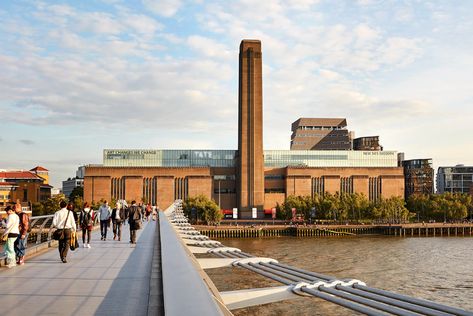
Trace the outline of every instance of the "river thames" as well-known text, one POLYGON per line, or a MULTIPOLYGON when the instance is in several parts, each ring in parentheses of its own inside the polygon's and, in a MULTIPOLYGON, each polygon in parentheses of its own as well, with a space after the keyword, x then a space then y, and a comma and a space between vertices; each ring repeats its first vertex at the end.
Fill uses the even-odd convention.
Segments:
MULTIPOLYGON (((437 237, 431 238, 370 236, 368 237, 349 237, 307 238, 287 237, 251 239, 219 239, 224 245, 238 248, 255 256, 270 257, 286 264, 312 271, 341 278, 354 278, 363 281, 369 286, 384 289, 398 293, 425 299, 468 310, 473 312, 473 237, 437 237)), ((232 311, 236 315, 359 315, 355 312, 317 298, 302 297, 295 299, 232 311)), ((225 268, 206 271, 220 291, 283 285, 241 268, 225 268)))

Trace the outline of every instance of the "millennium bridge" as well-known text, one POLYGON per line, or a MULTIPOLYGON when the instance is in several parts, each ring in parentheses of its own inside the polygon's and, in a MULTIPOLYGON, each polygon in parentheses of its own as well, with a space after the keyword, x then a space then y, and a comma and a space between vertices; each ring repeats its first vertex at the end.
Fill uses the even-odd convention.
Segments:
MULTIPOLYGON (((0 267, 0 315, 232 315, 231 310, 301 297, 323 299, 361 314, 372 315, 473 315, 473 312, 371 287, 360 280, 339 278, 297 268, 270 258, 255 257, 236 248, 227 247, 203 235, 190 225, 182 210, 182 201, 177 201, 164 212, 159 212, 158 220, 145 223, 144 228, 139 231, 137 245, 128 244, 129 230, 127 226, 123 226, 122 241, 99 241, 99 231, 94 231, 90 248, 81 248, 69 253, 67 265, 62 263, 56 250, 57 242, 52 239, 51 216, 32 217, 33 228, 29 240, 26 264, 9 269, 0 267), (280 283, 280 286, 230 291, 219 291, 204 271, 228 266, 247 270, 280 283)), ((317 310, 317 301, 313 300, 313 309, 317 310)), ((4 260, 0 260, 0 265, 4 265, 4 260)))

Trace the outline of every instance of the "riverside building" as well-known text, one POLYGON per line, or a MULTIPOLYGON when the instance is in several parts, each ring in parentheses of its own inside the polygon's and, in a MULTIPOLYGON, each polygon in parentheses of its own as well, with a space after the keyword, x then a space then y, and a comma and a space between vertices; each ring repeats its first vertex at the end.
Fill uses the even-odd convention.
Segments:
POLYGON ((437 174, 437 192, 441 194, 446 192, 459 193, 473 193, 473 166, 465 166, 461 164, 451 167, 439 167, 437 174))
MULTIPOLYGON (((239 105, 238 150, 174 150, 144 149, 140 150, 106 149, 103 153, 103 165, 86 165, 84 181, 84 201, 98 201, 102 199, 122 199, 149 202, 166 209, 175 199, 185 199, 202 193, 217 202, 221 209, 239 208, 239 218, 250 218, 253 207, 259 211, 258 216, 262 216, 264 209, 269 209, 283 202, 288 195, 312 195, 328 192, 363 193, 373 201, 381 197, 404 196, 404 183, 403 168, 398 166, 397 151, 351 151, 344 148, 340 150, 263 150, 262 67, 261 42, 256 40, 243 40, 240 45, 239 84, 239 105)), ((343 126, 342 121, 332 126, 343 126)))
POLYGON ((415 194, 425 194, 429 195, 434 193, 434 170, 432 167, 432 159, 414 159, 410 160, 406 160, 402 161, 402 165, 404 169, 405 183, 405 199, 408 199, 410 195, 415 194))

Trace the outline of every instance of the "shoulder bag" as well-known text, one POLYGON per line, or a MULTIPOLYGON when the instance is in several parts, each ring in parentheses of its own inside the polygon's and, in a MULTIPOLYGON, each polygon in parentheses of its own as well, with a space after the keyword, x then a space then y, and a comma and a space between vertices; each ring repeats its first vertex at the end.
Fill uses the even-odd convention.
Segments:
POLYGON ((52 237, 55 240, 59 240, 64 239, 64 231, 69 215, 70 211, 69 210, 64 223, 63 228, 64 229, 57 229, 53 232, 52 237))

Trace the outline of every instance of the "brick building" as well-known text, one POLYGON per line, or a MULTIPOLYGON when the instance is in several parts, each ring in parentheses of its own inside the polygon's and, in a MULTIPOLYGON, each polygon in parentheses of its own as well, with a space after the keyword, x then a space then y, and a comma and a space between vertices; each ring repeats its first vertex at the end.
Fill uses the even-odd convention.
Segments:
POLYGON ((121 199, 142 201, 157 204, 163 209, 167 207, 176 199, 184 199, 199 194, 203 194, 219 203, 221 209, 231 209, 235 207, 239 209, 241 218, 250 217, 252 207, 260 210, 274 207, 278 203, 282 203, 288 195, 312 195, 327 192, 358 192, 366 194, 372 201, 380 197, 404 196, 404 183, 403 168, 398 166, 397 153, 393 151, 307 150, 263 150, 262 54, 260 41, 252 40, 243 40, 240 46, 238 150, 160 150, 156 149, 134 150, 104 150, 103 165, 89 165, 85 167, 84 188, 84 199, 89 202, 104 199, 121 199))
POLYGON ((16 170, 0 171, 0 206, 5 206, 14 203, 18 200, 24 204, 39 202, 44 201, 51 197, 51 187, 48 183, 49 178, 47 169, 38 166, 28 171, 22 170, 16 170))

